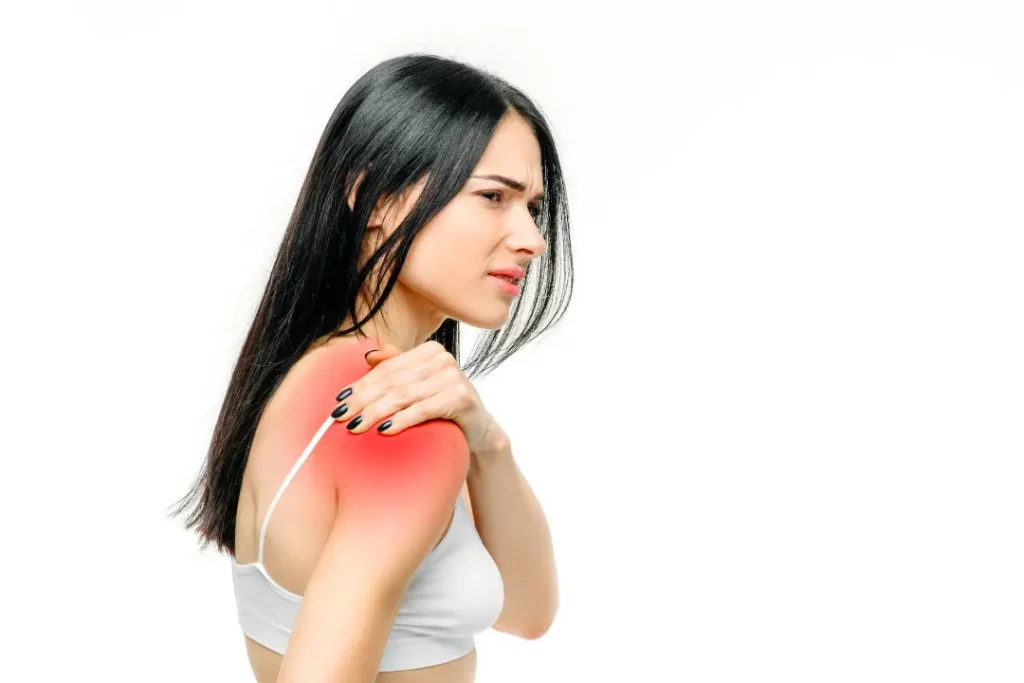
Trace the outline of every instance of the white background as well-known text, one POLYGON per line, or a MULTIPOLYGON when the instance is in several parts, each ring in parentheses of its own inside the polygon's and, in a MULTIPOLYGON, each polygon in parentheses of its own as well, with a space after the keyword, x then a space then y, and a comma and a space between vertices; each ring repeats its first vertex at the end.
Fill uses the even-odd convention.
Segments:
POLYGON ((200 468, 224 389, 317 140, 334 105, 359 75, 384 58, 416 49, 437 52, 495 70, 535 98, 555 129, 570 192, 577 276, 571 312, 559 327, 477 384, 487 405, 512 436, 515 455, 550 517, 561 584, 561 609, 549 634, 533 643, 492 631, 479 638, 478 681, 1020 681, 1024 676, 1024 569, 1022 489, 1024 424, 1024 22, 1019 3, 887 2, 688 3, 674 9, 505 3, 62 3, 25 3, 0 19, 3 348, 3 679, 25 681, 251 681, 236 620, 227 556, 198 551, 194 537, 164 515, 200 468))

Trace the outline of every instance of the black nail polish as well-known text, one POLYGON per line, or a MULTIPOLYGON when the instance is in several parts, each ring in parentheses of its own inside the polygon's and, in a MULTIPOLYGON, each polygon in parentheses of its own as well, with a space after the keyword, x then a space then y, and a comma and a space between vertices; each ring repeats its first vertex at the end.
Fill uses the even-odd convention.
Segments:
POLYGON ((368 355, 371 353, 375 351, 377 351, 380 349, 371 349, 364 354, 364 360, 367 360, 368 362, 368 355))
POLYGON ((388 420, 378 426, 377 431, 382 432, 389 428, 392 424, 392 420, 388 420))
POLYGON ((342 401, 349 397, 352 393, 352 388, 347 388, 339 393, 337 397, 336 396, 336 401, 342 401))
POLYGON ((341 404, 330 414, 334 418, 339 418, 347 412, 348 408, 347 404, 341 404))
POLYGON ((357 426, 361 423, 362 419, 362 414, 356 417, 346 425, 346 428, 350 430, 357 426))

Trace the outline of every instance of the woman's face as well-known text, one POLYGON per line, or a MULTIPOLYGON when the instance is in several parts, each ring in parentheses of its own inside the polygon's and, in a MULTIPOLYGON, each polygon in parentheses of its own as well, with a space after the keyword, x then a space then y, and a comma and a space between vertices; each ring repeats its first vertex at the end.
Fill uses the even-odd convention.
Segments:
MULTIPOLYGON (((403 315, 413 315, 431 330, 449 317, 479 328, 498 329, 507 321, 511 305, 517 295, 507 282, 488 273, 501 269, 527 269, 529 262, 544 253, 546 244, 534 220, 543 188, 539 145, 528 123, 517 114, 509 114, 499 124, 479 163, 457 196, 426 224, 414 239, 396 284, 388 300, 389 317, 397 304, 403 315), (479 177, 488 175, 502 176, 523 185, 521 192, 498 180, 479 177)), ((408 212, 422 191, 426 178, 411 189, 394 217, 388 216, 379 230, 391 231, 408 212)), ((382 241, 386 235, 371 235, 371 240, 382 241)))

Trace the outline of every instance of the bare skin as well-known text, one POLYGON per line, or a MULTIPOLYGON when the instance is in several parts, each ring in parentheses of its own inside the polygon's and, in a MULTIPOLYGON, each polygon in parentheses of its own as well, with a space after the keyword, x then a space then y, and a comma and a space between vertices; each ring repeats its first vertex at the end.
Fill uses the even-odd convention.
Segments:
MULTIPOLYGON (((512 298, 488 271, 511 266, 524 266, 546 250, 532 215, 541 178, 539 147, 527 123, 514 114, 501 123, 464 190, 419 233, 385 306, 387 325, 379 313, 363 329, 387 348, 370 365, 423 344, 444 320, 453 318, 478 328, 497 329, 507 321, 512 298), (497 174, 522 181, 527 191, 514 190, 486 175, 497 174)), ((302 596, 327 540, 338 510, 333 489, 313 485, 314 469, 301 468, 291 484, 314 494, 281 498, 268 527, 263 563, 274 580, 288 591, 302 596)), ((274 423, 281 398, 298 385, 315 361, 319 346, 315 345, 288 372, 264 412, 254 438, 243 479, 236 521, 236 560, 243 564, 256 559, 260 527, 267 507, 295 459, 281 457, 281 426, 274 423)), ((460 659, 423 669, 377 673, 377 683, 473 683, 477 658, 475 650, 460 659)), ((422 189, 422 182, 395 205, 381 206, 372 218, 365 252, 377 246, 407 213, 422 189)), ((247 653, 258 683, 276 682, 284 657, 246 637, 247 653)), ((472 517, 472 509, 468 486, 464 481, 461 494, 472 517)), ((347 337, 330 340, 329 345, 354 343, 347 337)))
MULTIPOLYGON (((334 520, 336 503, 328 487, 305 486, 301 479, 313 473, 313 468, 300 469, 292 485, 323 495, 286 496, 281 499, 270 522, 263 563, 275 581, 291 592, 302 595, 334 520)), ((286 474, 287 459, 282 459, 275 445, 273 418, 278 400, 301 381, 303 373, 308 372, 317 351, 312 351, 293 366, 271 400, 257 429, 243 480, 236 522, 236 560, 241 563, 256 561, 259 531, 269 502, 286 474)), ((415 670, 377 673, 376 683, 473 683, 476 667, 476 650, 461 658, 436 666, 415 670)), ((258 683, 270 683, 276 680, 284 657, 247 637, 245 641, 249 659, 258 683)), ((465 483, 461 494, 472 516, 471 500, 465 483)), ((343 338, 330 341, 331 346, 350 343, 350 339, 343 338)), ((377 363, 394 351, 375 357, 377 363)))

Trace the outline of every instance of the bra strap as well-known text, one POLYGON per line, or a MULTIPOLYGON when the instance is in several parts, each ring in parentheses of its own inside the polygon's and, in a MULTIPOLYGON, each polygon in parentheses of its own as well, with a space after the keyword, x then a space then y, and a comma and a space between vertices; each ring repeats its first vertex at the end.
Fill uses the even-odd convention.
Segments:
POLYGON ((308 458, 324 434, 332 424, 336 422, 335 418, 329 416, 322 425, 293 466, 277 491, 268 508, 262 524, 259 540, 257 563, 262 566, 264 549, 264 542, 269 522, 272 514, 283 493, 302 465, 308 458))

